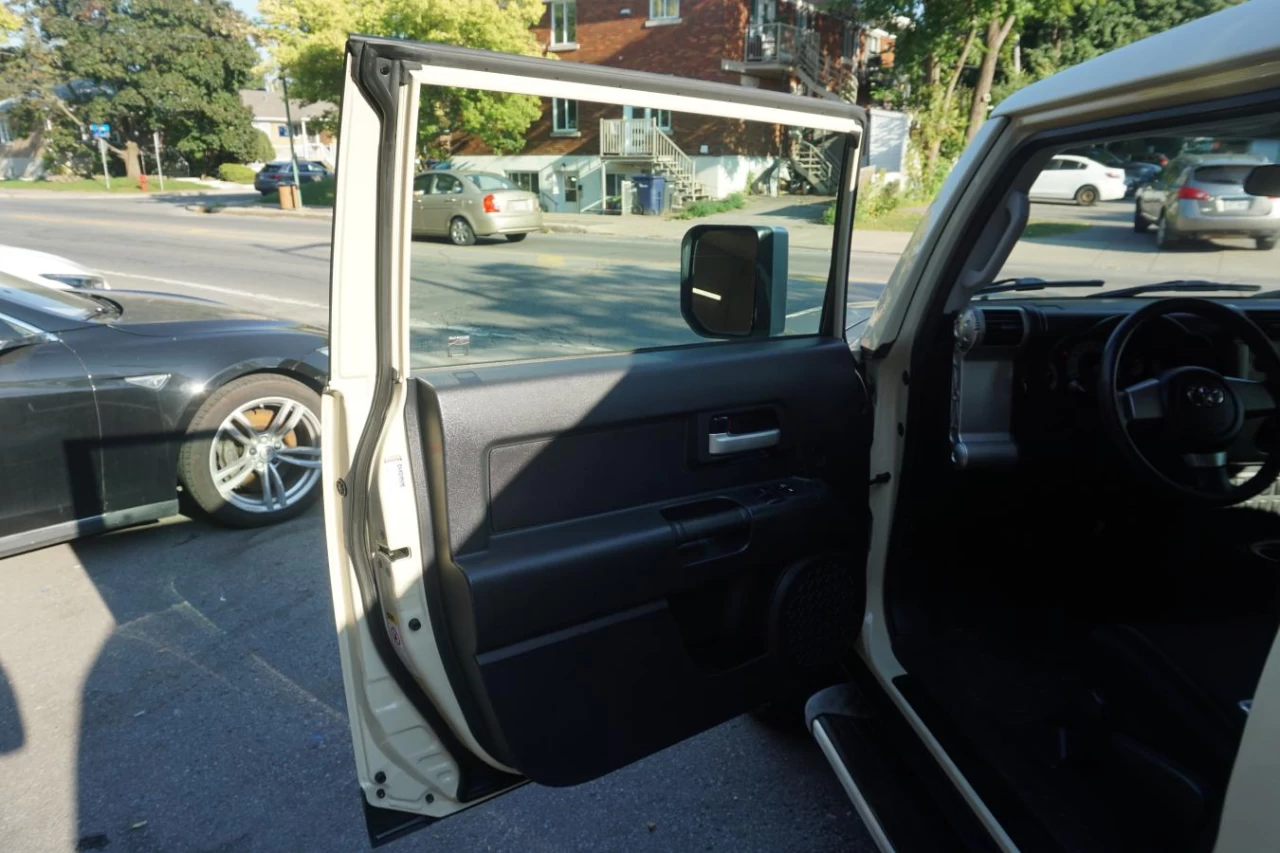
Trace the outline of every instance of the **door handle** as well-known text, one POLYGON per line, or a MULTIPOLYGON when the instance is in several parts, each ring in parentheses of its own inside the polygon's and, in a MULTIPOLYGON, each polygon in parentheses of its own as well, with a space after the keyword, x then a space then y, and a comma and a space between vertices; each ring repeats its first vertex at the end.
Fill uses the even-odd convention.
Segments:
POLYGON ((780 429, 773 428, 756 432, 740 433, 733 433, 723 432, 711 433, 708 438, 708 453, 712 456, 717 456, 766 448, 778 445, 780 441, 780 429))

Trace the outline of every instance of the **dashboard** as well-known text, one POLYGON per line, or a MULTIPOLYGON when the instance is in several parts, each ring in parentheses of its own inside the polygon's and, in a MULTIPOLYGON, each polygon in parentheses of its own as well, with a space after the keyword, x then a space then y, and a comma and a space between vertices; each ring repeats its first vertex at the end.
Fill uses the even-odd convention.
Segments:
MULTIPOLYGON (((1147 298, 1005 299, 974 302, 956 318, 952 369, 951 436, 952 462, 959 468, 1004 466, 1044 455, 1070 456, 1090 454, 1103 437, 1096 386, 1103 347, 1121 319, 1151 301, 1147 298)), ((1124 387, 1159 375, 1170 368, 1189 365, 1207 366, 1225 375, 1258 379, 1248 349, 1210 322, 1197 316, 1176 314, 1156 319, 1140 328, 1123 353, 1120 369, 1124 387)), ((1274 341, 1280 340, 1280 299, 1229 301, 1244 311, 1274 341)), ((1231 455, 1242 462, 1256 461, 1262 454, 1257 448, 1258 426, 1246 430, 1231 455)))

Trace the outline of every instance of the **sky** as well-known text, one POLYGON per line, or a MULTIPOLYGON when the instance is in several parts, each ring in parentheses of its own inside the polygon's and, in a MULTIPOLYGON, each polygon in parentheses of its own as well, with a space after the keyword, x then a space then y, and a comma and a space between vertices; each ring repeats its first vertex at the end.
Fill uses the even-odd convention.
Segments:
POLYGON ((257 4, 257 0, 231 0, 233 6, 251 18, 256 17, 258 13, 257 4))

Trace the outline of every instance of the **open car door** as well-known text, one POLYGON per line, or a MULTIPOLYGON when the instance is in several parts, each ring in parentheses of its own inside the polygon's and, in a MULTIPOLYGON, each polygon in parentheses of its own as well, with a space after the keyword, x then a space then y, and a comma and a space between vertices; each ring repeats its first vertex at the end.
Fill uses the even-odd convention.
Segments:
POLYGON ((804 696, 853 645, 861 619, 867 520, 868 395, 843 332, 849 293, 848 268, 856 169, 866 114, 842 102, 578 64, 360 37, 347 46, 332 260, 331 379, 323 401, 326 534, 336 620, 357 768, 374 844, 531 781, 556 787, 588 781, 769 701, 804 696), (412 239, 415 166, 444 148, 449 172, 480 189, 459 194, 446 241, 412 239), (502 172, 539 195, 548 220, 567 211, 596 213, 615 233, 528 233, 543 212, 483 190, 502 172), (697 203, 727 198, 730 209, 752 185, 794 193, 751 203, 727 229, 631 215, 631 209, 698 211, 697 203), (461 114, 493 109, 495 118, 469 133, 446 132, 461 114), (498 114, 529 125, 515 142, 498 114))

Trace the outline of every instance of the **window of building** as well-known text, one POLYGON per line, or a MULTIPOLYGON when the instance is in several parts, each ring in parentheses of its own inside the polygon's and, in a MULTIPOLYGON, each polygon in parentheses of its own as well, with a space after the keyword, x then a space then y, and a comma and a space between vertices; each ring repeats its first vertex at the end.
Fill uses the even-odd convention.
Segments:
POLYGON ((549 3, 551 30, 551 48, 570 47, 576 47, 576 0, 554 0, 549 3))
POLYGON ((867 33, 866 46, 868 55, 875 55, 881 53, 881 40, 880 36, 874 33, 867 33))
POLYGON ((842 55, 848 59, 854 59, 857 55, 859 30, 857 26, 851 23, 844 24, 842 55))
POLYGON ((506 174, 513 184, 523 190, 537 194, 540 193, 540 176, 538 172, 534 171, 511 171, 506 174))
POLYGON ((277 136, 283 138, 287 138, 289 135, 288 126, 281 124, 277 126, 277 136))
POLYGON ((563 134, 576 133, 578 129, 578 102, 574 100, 552 98, 553 132, 563 134))
POLYGON ((679 0, 650 0, 650 7, 649 16, 650 20, 676 20, 680 18, 679 4, 679 0))

